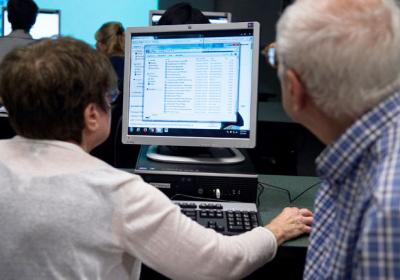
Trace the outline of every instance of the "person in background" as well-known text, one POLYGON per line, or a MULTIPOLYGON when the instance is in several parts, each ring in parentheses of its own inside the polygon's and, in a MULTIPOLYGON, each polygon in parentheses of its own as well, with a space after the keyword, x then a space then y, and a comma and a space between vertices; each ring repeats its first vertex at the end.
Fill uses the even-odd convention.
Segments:
POLYGON ((400 63, 400 8, 394 0, 301 0, 288 7, 278 22, 276 44, 278 71, 282 83, 283 105, 288 115, 314 133, 327 147, 317 159, 317 173, 323 180, 315 202, 315 216, 308 249, 304 279, 400 279, 400 63))
POLYGON ((161 17, 159 21, 158 20, 158 25, 167 25, 188 24, 205 24, 210 23, 207 17, 198 9, 193 7, 189 3, 183 2, 182 3, 178 3, 168 8, 161 17))
POLYGON ((243 277, 273 258, 278 245, 289 239, 310 231, 312 213, 306 209, 287 208, 267 225, 236 236, 226 236, 204 227, 181 213, 181 209, 160 191, 142 180, 139 176, 116 169, 87 153, 107 138, 109 133, 112 92, 117 86, 117 78, 108 59, 85 43, 71 38, 61 38, 54 40, 46 39, 26 47, 17 49, 8 54, 0 65, 0 94, 9 113, 11 122, 18 135, 12 139, 0 140, 0 279, 138 279, 142 262, 173 279, 237 279, 243 277))
POLYGON ((118 89, 122 92, 123 88, 124 60, 124 32, 125 30, 121 22, 107 22, 102 25, 95 33, 96 49, 107 56, 110 60, 117 75, 118 79, 118 89))
POLYGON ((124 73, 124 32, 125 30, 122 24, 123 23, 111 21, 103 24, 95 33, 96 47, 97 50, 108 57, 118 77, 118 88, 119 94, 115 94, 115 99, 112 103, 111 133, 107 140, 92 151, 92 155, 97 157, 116 167, 120 167, 133 168, 139 148, 132 145, 123 145, 121 141, 121 123, 122 117, 123 95, 124 73), (124 154, 133 159, 127 163, 122 163, 122 158, 124 154))
POLYGON ((35 23, 38 12, 38 7, 34 1, 30 0, 10 0, 7 2, 8 20, 11 24, 12 28, 12 32, 8 35, 0 38, 0 62, 7 53, 13 49, 17 47, 26 45, 34 41, 31 35, 29 34, 30 30, 35 23))
MULTIPOLYGON (((34 1, 30 0, 8 0, 7 4, 8 20, 11 24, 12 32, 8 35, 0 38, 0 63, 6 54, 15 48, 27 45, 34 42, 34 40, 29 32, 35 23, 38 12, 38 7, 34 1)), ((2 103, 3 103, 0 96, 0 114, 2 114, 0 121, 0 138, 8 138, 16 135, 11 127, 8 120, 7 113, 2 103)))

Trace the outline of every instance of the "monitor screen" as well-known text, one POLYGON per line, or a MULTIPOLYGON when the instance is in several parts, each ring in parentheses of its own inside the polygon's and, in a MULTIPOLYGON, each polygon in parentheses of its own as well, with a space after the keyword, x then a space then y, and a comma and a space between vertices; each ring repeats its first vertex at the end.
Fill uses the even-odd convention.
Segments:
MULTIPOLYGON (((35 39, 40 39, 42 38, 58 36, 60 33, 60 10, 44 10, 40 9, 38 13, 35 24, 30 31, 31 36, 35 39)), ((3 36, 9 35, 12 31, 11 24, 8 20, 8 13, 6 8, 3 8, 3 36)))
POLYGON ((124 143, 183 146, 250 148, 255 146, 257 98, 259 24, 255 22, 215 25, 210 24, 194 25, 178 25, 128 28, 126 34, 123 125, 122 137, 124 143))
MULTIPOLYGON (((225 12, 213 12, 203 11, 202 13, 209 19, 210 23, 215 24, 219 24, 230 23, 231 21, 231 13, 225 12)), ((158 22, 163 14, 164 14, 165 10, 150 10, 149 15, 149 25, 153 26, 158 24, 158 22)))

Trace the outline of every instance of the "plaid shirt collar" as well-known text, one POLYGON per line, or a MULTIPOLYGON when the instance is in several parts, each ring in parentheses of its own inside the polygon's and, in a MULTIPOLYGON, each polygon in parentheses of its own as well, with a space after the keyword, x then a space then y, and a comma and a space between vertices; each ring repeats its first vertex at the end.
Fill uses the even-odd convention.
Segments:
POLYGON ((336 141, 331 145, 326 148, 316 160, 318 176, 323 179, 328 178, 334 182, 339 183, 346 179, 349 173, 355 165, 367 148, 375 142, 375 141, 392 121, 400 115, 400 91, 397 92, 382 102, 376 107, 364 115, 358 120, 336 141))

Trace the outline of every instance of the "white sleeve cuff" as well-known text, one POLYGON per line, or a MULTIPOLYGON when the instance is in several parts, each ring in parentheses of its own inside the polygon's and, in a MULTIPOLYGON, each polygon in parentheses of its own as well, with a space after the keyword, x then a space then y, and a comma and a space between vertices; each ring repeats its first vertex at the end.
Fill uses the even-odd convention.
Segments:
POLYGON ((271 261, 276 255, 278 246, 277 243, 277 241, 275 235, 268 229, 264 227, 258 227, 252 230, 255 231, 263 232, 265 237, 265 241, 261 244, 266 244, 265 250, 267 257, 267 262, 271 261))

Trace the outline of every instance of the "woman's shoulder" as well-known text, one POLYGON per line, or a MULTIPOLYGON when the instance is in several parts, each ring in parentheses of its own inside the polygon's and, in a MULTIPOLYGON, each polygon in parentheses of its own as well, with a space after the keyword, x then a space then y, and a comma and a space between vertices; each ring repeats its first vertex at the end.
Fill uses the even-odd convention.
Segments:
POLYGON ((118 78, 122 80, 123 79, 124 65, 124 57, 122 56, 112 56, 109 58, 111 63, 117 74, 118 78))

